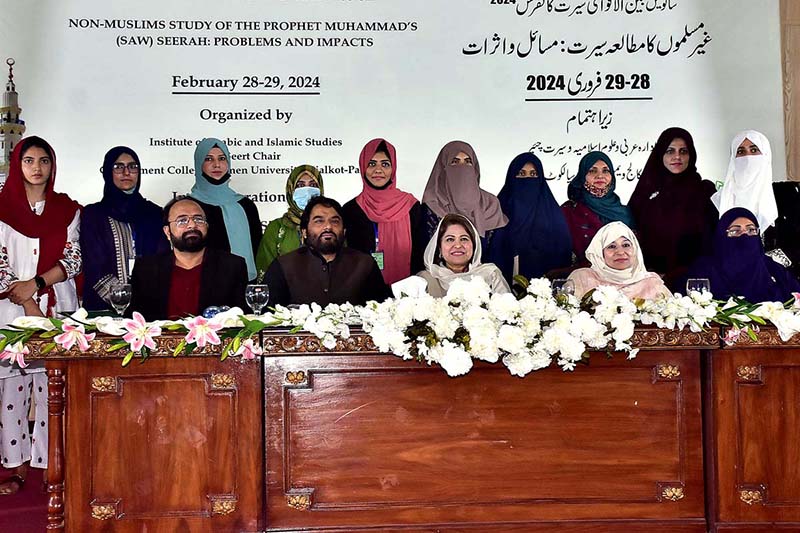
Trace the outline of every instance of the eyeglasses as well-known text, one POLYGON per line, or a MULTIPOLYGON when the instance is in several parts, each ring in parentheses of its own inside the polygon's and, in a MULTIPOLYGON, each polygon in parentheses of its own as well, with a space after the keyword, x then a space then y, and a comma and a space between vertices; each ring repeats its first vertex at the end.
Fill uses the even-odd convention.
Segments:
POLYGON ((196 226, 204 226, 208 223, 205 217, 201 215, 195 215, 193 216, 180 216, 174 220, 168 221, 169 223, 173 223, 179 228, 184 228, 188 226, 191 220, 196 226))
POLYGON ((732 238, 739 237, 743 235, 754 236, 760 235, 760 231, 759 228, 753 226, 749 226, 745 228, 738 227, 730 228, 725 232, 727 236, 732 238))
POLYGON ((133 162, 128 164, 120 163, 114 163, 112 167, 114 173, 121 174, 127 168, 130 173, 139 173, 139 165, 133 162))

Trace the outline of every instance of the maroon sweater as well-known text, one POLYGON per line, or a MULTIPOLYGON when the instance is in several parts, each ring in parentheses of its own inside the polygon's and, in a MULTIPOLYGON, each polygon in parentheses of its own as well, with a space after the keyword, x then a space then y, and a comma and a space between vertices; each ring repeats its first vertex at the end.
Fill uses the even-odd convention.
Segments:
POLYGON ((576 264, 580 265, 585 263, 588 264, 585 255, 586 250, 589 244, 597 232, 603 225, 600 217, 587 206, 582 203, 570 200, 562 204, 561 208, 569 228, 572 240, 573 252, 576 258, 576 264))

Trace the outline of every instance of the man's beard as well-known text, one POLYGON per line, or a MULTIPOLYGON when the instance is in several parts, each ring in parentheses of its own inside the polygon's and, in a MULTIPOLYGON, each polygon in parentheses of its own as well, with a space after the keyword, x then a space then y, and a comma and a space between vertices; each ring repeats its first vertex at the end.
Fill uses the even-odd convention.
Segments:
POLYGON ((189 230, 179 237, 173 235, 170 231, 170 240, 174 249, 183 252, 197 252, 203 250, 206 245, 206 237, 198 230, 189 230))
POLYGON ((338 253, 342 246, 342 242, 337 234, 333 232, 324 232, 314 236, 308 235, 306 241, 306 245, 312 248, 321 254, 329 254, 338 253), (333 235, 335 239, 322 241, 323 235, 333 235))

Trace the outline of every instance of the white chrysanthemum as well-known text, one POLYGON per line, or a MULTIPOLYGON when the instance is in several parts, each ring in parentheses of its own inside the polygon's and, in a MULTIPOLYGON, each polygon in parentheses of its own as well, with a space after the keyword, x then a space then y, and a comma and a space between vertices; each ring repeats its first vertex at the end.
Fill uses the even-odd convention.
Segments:
POLYGON ((422 322, 429 320, 434 316, 440 313, 440 309, 447 307, 440 299, 427 296, 416 299, 416 304, 413 308, 413 319, 422 322))
POLYGON ((572 317, 570 332, 575 336, 579 337, 590 346, 596 348, 604 348, 608 343, 608 337, 606 334, 607 329, 605 325, 601 324, 585 311, 581 311, 572 317))
POLYGON ((627 344, 633 335, 635 325, 630 315, 620 314, 613 318, 611 322, 612 332, 612 337, 618 347, 622 344, 627 344))
POLYGON ((438 338, 443 339, 451 338, 455 333, 460 323, 450 315, 444 313, 434 317, 430 322, 430 325, 438 338))
POLYGON ((449 341, 443 341, 439 350, 438 362, 450 377, 454 377, 468 373, 471 369, 473 365, 472 359, 468 353, 460 346, 449 341))
POLYGON ((495 329, 495 319, 488 309, 478 306, 471 306, 463 311, 462 321, 463 325, 472 333, 473 330, 483 329, 488 328, 495 329))
POLYGON ((492 295, 489 305, 489 310, 497 320, 508 323, 516 323, 520 312, 520 304, 514 295, 510 293, 505 293, 501 294, 496 294, 492 295))
POLYGON ((540 320, 531 316, 523 314, 521 317, 519 326, 524 333, 527 339, 532 340, 540 335, 542 331, 542 325, 540 320))
POLYGON ((393 318, 398 327, 407 327, 412 324, 414 319, 415 307, 417 307, 417 302, 411 298, 403 298, 396 300, 393 309, 393 318))
POLYGON ((562 340, 560 354, 562 359, 569 361, 573 361, 577 362, 581 360, 586 351, 586 345, 578 338, 571 335, 566 335, 562 340))
POLYGON ((470 331, 470 353, 472 357, 494 363, 498 361, 500 353, 499 354, 498 339, 496 333, 493 327, 487 327, 483 328, 477 328, 470 331))
POLYGON ((519 377, 523 377, 534 370, 534 365, 530 354, 510 354, 503 357, 503 364, 508 368, 510 373, 519 377))
POLYGON ((515 354, 526 352, 526 342, 524 333, 519 327, 508 325, 504 325, 500 327, 498 334, 497 341, 498 346, 504 351, 508 353, 515 354))
POLYGON ((535 319, 541 321, 547 321, 554 320, 557 316, 565 311, 558 306, 556 301, 551 297, 542 298, 530 296, 527 296, 519 301, 520 309, 520 314, 527 319, 535 319))
POLYGON ((572 371, 574 370, 576 366, 576 362, 574 361, 568 360, 561 358, 557 361, 562 370, 565 371, 572 371))
POLYGON ((490 287, 484 279, 478 276, 475 276, 468 279, 462 278, 455 279, 450 285, 444 299, 448 302, 457 302, 464 303, 483 304, 488 302, 490 298, 490 287))
POLYGON ((539 298, 552 298, 552 288, 550 280, 546 278, 534 278, 530 280, 527 290, 527 293, 539 298))

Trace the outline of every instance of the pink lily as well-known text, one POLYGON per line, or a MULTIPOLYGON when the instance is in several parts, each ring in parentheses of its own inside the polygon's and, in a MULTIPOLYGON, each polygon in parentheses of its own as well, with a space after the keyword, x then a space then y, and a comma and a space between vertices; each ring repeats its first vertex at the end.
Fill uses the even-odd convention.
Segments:
POLYGON ((739 339, 743 331, 743 330, 735 327, 731 327, 727 332, 723 339, 726 345, 730 346, 735 344, 739 339))
POLYGON ((186 325, 189 330, 185 338, 187 343, 194 343, 201 348, 207 344, 218 345, 222 342, 216 332, 216 331, 222 328, 221 324, 212 323, 207 319, 201 316, 197 316, 190 320, 186 325))
POLYGON ((800 308, 800 292, 793 292, 791 293, 794 299, 793 307, 796 308, 800 308))
POLYGON ((0 354, 0 360, 9 360, 11 364, 16 363, 20 368, 24 368, 28 366, 24 359, 25 355, 29 354, 29 349, 27 346, 23 346, 21 342, 18 342, 9 347, 7 346, 0 354))
POLYGON ((87 351, 89 348, 89 342, 95 338, 96 334, 94 333, 86 334, 83 325, 75 325, 64 323, 62 326, 63 333, 55 337, 54 341, 66 350, 70 349, 77 343, 79 350, 83 352, 87 351))
POLYGON ((255 344, 252 338, 249 338, 243 342, 242 342, 238 350, 234 355, 237 356, 241 356, 243 360, 251 360, 255 359, 255 357, 263 354, 263 350, 260 346, 255 344))
POLYGON ((129 343, 133 352, 140 352, 144 346, 151 350, 157 348, 153 337, 161 335, 162 331, 160 327, 154 324, 148 326, 144 318, 140 313, 135 311, 132 316, 132 319, 125 320, 123 325, 127 329, 128 333, 123 336, 123 340, 129 343))

